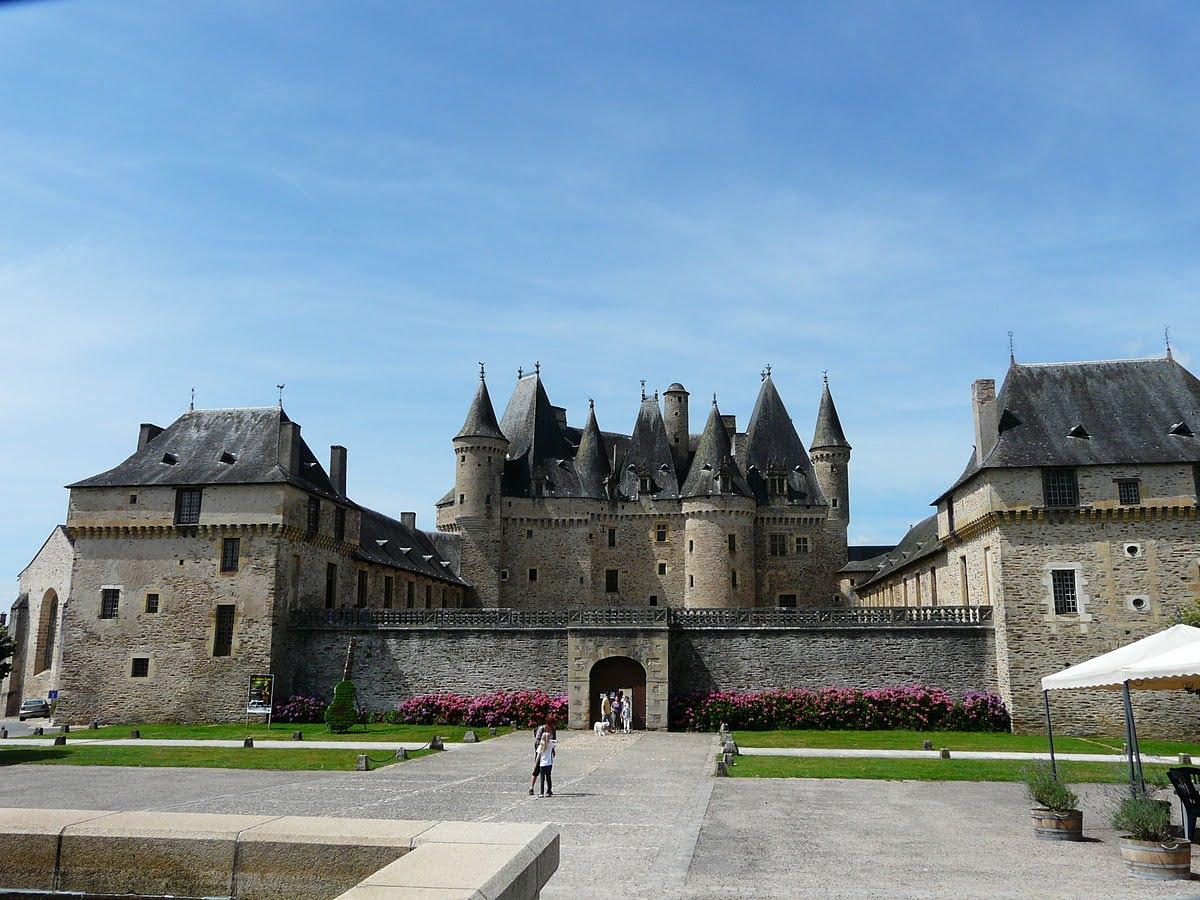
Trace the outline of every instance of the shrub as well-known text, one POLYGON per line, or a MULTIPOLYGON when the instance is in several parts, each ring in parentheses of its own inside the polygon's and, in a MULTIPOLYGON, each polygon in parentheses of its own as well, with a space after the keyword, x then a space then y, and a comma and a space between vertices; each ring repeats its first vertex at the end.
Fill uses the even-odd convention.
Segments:
POLYGON ((1164 843, 1175 842, 1171 820, 1171 803, 1154 799, 1152 789, 1138 789, 1130 794, 1126 794, 1118 800, 1111 816, 1111 822, 1114 829, 1136 840, 1164 843))
POLYGON ((530 728, 549 722, 559 725, 566 723, 568 702, 566 695, 554 695, 544 691, 501 691, 490 694, 471 696, 452 694, 430 694, 413 697, 397 704, 396 709, 378 716, 384 721, 395 724, 435 724, 530 728))
POLYGON ((274 711, 273 717, 274 721, 290 723, 313 723, 322 721, 327 703, 319 698, 296 695, 291 697, 274 711))
POLYGON ((696 731, 715 731, 723 721, 733 728, 752 730, 785 729, 887 729, 986 731, 1004 731, 1010 728, 1009 714, 998 696, 982 693, 970 693, 958 700, 942 689, 912 686, 872 690, 844 689, 840 688, 775 690, 756 692, 721 691, 684 697, 672 701, 671 720, 675 728, 696 731))
POLYGON ((356 706, 356 694, 353 682, 348 680, 343 680, 335 686, 332 700, 324 712, 324 719, 330 731, 334 733, 347 733, 351 727, 359 721, 359 716, 356 706))
POLYGON ((1025 767, 1022 773, 1028 798, 1034 806, 1061 813, 1077 809, 1078 796, 1057 778, 1050 766, 1046 764, 1030 764, 1025 767))

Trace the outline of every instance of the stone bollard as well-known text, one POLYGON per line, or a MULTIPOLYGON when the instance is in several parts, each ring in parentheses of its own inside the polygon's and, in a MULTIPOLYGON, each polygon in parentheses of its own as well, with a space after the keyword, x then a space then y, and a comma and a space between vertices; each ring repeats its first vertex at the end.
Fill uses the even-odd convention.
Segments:
POLYGON ((297 730, 292 733, 292 741, 302 741, 304 736, 302 731, 297 730))
POLYGON ((939 752, 940 759, 950 759, 951 757, 949 748, 942 747, 939 752))
POLYGON ((498 733, 498 728, 494 727, 489 727, 488 732, 489 737, 496 737, 498 733))
POLYGON ((724 742, 723 749, 724 754, 729 756, 738 755, 739 752, 736 743, 731 739, 729 739, 724 742))
POLYGON ((429 743, 429 749, 439 751, 444 750, 444 746, 442 738, 439 736, 435 735, 429 743))
POLYGON ((473 730, 467 730, 464 734, 462 740, 463 743, 478 743, 478 738, 473 730))
POLYGON ((60 734, 60 735, 54 737, 54 741, 53 742, 55 746, 64 746, 66 743, 66 737, 60 734))
POLYGON ((61 733, 66 734, 70 732, 70 728, 69 724, 63 724, 61 727, 61 733))
POLYGON ((88 728, 90 730, 98 730, 99 726, 99 722, 94 720, 89 723, 88 728))
POLYGON ((7 739, 8 735, 7 728, 0 727, 0 739, 7 739))
POLYGON ((139 729, 133 729, 130 733, 130 739, 140 739, 141 735, 139 729))
POLYGON ((244 739, 243 746, 245 748, 254 748, 254 742, 253 738, 248 737, 244 739))
POLYGON ((395 753, 395 759, 400 760, 409 760, 409 755, 407 748, 398 748, 395 753))
POLYGON ((926 751, 931 751, 934 749, 932 740, 924 740, 923 743, 922 749, 926 751))
POLYGON ((1182 766, 1188 766, 1192 765, 1192 759, 1190 754, 1186 753, 1179 753, 1179 764, 1182 766))
POLYGON ((356 771, 369 771, 369 761, 367 755, 361 754, 356 757, 356 771))
POLYGON ((34 728, 33 733, 36 736, 40 736, 44 734, 44 729, 40 726, 34 728))
POLYGON ((729 777, 727 765, 724 760, 717 760, 716 762, 714 774, 717 777, 729 777))
POLYGON ((734 765, 734 754, 727 752, 723 754, 723 761, 726 766, 734 765))

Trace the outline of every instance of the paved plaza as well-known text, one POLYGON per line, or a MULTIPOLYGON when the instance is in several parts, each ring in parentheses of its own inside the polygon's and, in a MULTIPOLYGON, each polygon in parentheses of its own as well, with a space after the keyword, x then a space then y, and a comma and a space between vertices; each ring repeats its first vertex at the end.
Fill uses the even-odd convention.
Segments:
POLYGON ((565 731, 561 736, 553 800, 528 797, 529 736, 516 734, 367 773, 308 773, 229 770, 31 766, 0 768, 3 805, 523 822, 554 822, 562 829, 562 864, 544 897, 756 897, 838 896, 857 897, 1200 897, 1200 882, 1173 884, 1139 882, 1125 875, 1112 831, 1100 826, 1106 787, 1084 791, 1088 843, 1048 844, 1034 841, 1021 788, 1012 784, 716 779, 707 774, 715 747, 713 736, 649 733, 604 737, 565 731))

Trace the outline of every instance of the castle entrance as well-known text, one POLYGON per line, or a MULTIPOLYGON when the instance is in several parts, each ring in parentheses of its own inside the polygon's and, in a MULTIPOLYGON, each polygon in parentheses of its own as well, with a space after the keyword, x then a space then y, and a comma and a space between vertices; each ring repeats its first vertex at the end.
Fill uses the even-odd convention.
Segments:
POLYGON ((617 656, 601 659, 592 666, 589 677, 589 724, 599 721, 602 695, 620 692, 627 698, 632 697, 633 705, 632 729, 644 730, 646 726, 646 670, 640 663, 630 657, 617 656))

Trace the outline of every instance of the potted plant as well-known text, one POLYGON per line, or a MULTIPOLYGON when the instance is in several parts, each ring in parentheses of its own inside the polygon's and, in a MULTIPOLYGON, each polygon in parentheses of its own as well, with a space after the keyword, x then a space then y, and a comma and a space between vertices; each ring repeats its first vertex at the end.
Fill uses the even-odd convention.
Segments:
POLYGON ((1118 842, 1129 872, 1137 877, 1157 880, 1176 879, 1189 879, 1191 875, 1191 844, 1177 837, 1172 821, 1171 803, 1154 798, 1156 785, 1136 789, 1118 799, 1112 815, 1112 826, 1122 834, 1118 842))
POLYGON ((1042 764, 1026 766, 1023 776, 1027 794, 1033 806, 1031 813, 1036 837, 1043 840, 1082 841, 1082 813, 1078 808, 1078 796, 1057 778, 1050 766, 1042 764))

